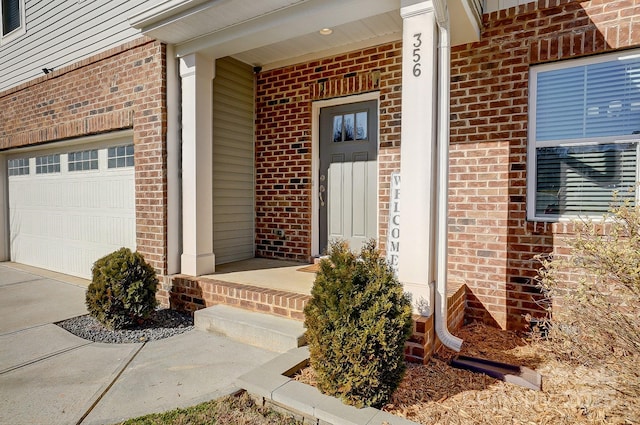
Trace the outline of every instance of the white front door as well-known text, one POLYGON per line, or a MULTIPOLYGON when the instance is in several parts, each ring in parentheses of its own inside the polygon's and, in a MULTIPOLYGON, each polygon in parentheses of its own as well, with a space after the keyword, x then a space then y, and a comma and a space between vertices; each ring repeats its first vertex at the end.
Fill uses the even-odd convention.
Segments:
POLYGON ((320 163, 319 172, 320 224, 319 251, 323 253, 331 241, 338 239, 347 241, 353 250, 359 250, 363 243, 369 239, 377 237, 377 143, 378 137, 377 100, 321 108, 320 116, 320 163))

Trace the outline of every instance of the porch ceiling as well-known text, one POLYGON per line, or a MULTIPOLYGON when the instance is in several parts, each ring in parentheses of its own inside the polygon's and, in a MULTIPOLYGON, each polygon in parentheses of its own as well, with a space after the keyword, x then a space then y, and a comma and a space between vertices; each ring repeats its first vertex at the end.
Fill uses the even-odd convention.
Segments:
MULTIPOLYGON (((156 6, 130 18, 130 24, 148 36, 176 46, 175 50, 178 57, 197 52, 213 58, 231 56, 245 63, 270 69, 308 59, 315 58, 374 45, 402 38, 402 21, 400 14, 401 0, 272 0, 266 1, 244 0, 163 0, 156 6), (320 35, 319 30, 330 27, 334 32, 327 36, 320 35)), ((477 0, 450 0, 452 23, 452 41, 456 43, 456 32, 467 38, 477 32, 477 28, 469 28, 469 18, 456 25, 456 16, 465 9, 453 6, 477 0), (455 26, 467 26, 456 31, 455 26)))

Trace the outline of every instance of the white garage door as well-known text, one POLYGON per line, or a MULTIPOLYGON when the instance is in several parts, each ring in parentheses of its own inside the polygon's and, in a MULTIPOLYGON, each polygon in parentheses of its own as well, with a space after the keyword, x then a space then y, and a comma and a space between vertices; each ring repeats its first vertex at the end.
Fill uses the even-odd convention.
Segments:
POLYGON ((8 157, 10 233, 10 250, 13 261, 90 279, 92 265, 95 260, 123 246, 135 249, 135 191, 132 140, 126 139, 98 146, 84 145, 15 154, 8 157))

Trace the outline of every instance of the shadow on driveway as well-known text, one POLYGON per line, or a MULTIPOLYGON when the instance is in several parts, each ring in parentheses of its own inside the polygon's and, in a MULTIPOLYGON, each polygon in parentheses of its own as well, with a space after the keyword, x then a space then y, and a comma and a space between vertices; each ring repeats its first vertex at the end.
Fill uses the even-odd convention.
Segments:
POLYGON ((274 358, 277 354, 233 341, 227 338, 195 330, 159 341, 133 344, 107 344, 90 342, 70 334, 52 323, 86 313, 84 298, 86 288, 65 280, 64 275, 53 276, 49 273, 21 269, 11 263, 0 263, 0 424, 111 424, 136 416, 188 406, 235 392, 238 388, 233 384, 237 377, 274 358))

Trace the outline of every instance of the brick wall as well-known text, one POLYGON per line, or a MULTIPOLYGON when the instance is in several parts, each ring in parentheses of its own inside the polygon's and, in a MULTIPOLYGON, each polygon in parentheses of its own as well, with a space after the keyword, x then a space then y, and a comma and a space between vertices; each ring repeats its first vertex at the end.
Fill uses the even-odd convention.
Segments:
POLYGON ((242 284, 228 282, 211 278, 176 275, 171 277, 170 289, 165 289, 167 296, 167 305, 174 309, 192 313, 200 309, 219 304, 229 305, 248 310, 280 316, 299 321, 304 321, 304 309, 311 296, 273 289, 263 288, 242 284))
MULTIPOLYGON (((405 357, 407 361, 418 363, 426 363, 433 354, 437 352, 444 346, 437 336, 434 325, 434 316, 427 317, 414 315, 413 319, 411 335, 405 345, 405 357)), ((447 328, 454 334, 464 325, 467 294, 468 290, 466 285, 448 286, 447 297, 447 328)))
POLYGON ((534 300, 539 298, 533 281, 538 265, 533 258, 535 254, 556 249, 567 232, 566 225, 526 221, 526 165, 528 105, 528 74, 530 65, 611 51, 640 45, 640 0, 603 1, 540 0, 536 2, 484 15, 484 24, 480 42, 452 48, 452 56, 450 228, 449 268, 451 281, 464 283, 469 287, 467 319, 481 319, 501 327, 517 329, 524 325, 523 314, 540 312, 534 300))
POLYGON ((337 56, 264 72, 257 77, 256 120, 256 256, 307 261, 311 254, 311 180, 312 176, 311 109, 313 101, 375 91, 380 91, 380 142, 378 155, 379 167, 379 228, 381 248, 385 247, 391 172, 399 170, 401 82, 401 42, 396 42, 337 56), (286 238, 281 238, 274 234, 274 229, 285 229, 286 238))
POLYGON ((41 144, 124 129, 133 129, 135 150, 136 219, 137 248, 161 275, 166 273, 166 107, 165 103, 166 79, 166 64, 165 49, 162 44, 143 37, 35 79, 0 94, 0 150, 41 144))

